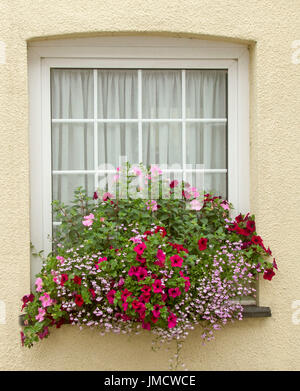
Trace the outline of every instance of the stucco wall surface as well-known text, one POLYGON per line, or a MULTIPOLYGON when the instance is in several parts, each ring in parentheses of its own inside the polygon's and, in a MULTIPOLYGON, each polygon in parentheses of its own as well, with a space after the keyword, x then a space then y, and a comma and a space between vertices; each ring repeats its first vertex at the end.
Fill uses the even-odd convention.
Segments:
POLYGON ((280 270, 272 282, 262 281, 260 285, 260 305, 271 306, 273 318, 244 320, 218 332, 216 340, 202 347, 199 329, 193 330, 183 348, 183 358, 188 368, 195 370, 300 370, 300 325, 292 321, 293 312, 292 303, 300 298, 300 219, 299 206, 300 184, 300 131, 300 65, 292 62, 292 42, 300 39, 300 0, 113 0, 0 0, 0 39, 6 46, 6 59, 0 62, 0 239, 0 300, 6 304, 6 324, 0 324, 0 370, 153 370, 168 369, 169 354, 164 350, 151 352, 151 338, 147 333, 134 337, 111 335, 101 336, 95 331, 82 331, 68 326, 52 332, 51 337, 29 350, 20 347, 18 316, 20 309, 20 297, 28 293, 30 284, 29 181, 27 51, 27 41, 35 38, 78 36, 117 33, 136 33, 231 40, 250 44, 251 61, 250 65, 251 85, 250 105, 251 209, 257 216, 258 229, 276 256, 280 270))

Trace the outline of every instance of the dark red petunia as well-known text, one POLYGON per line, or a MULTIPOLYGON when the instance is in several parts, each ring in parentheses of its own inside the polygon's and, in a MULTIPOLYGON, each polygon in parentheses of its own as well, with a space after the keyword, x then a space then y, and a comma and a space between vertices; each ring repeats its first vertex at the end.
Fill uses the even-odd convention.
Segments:
POLYGON ((63 286, 64 286, 65 282, 69 281, 68 280, 68 275, 66 274, 62 274, 61 277, 60 285, 63 286))
POLYGON ((23 296, 22 300, 23 302, 22 309, 23 311, 24 307, 26 307, 28 302, 33 302, 34 298, 34 295, 32 294, 27 295, 23 296))
POLYGON ((91 288, 90 287, 89 291, 92 297, 92 299, 95 299, 96 295, 95 290, 91 288))
POLYGON ((162 237, 165 237, 167 233, 166 232, 165 228, 161 226, 157 226, 155 230, 155 234, 156 233, 160 232, 162 237))
POLYGON ((84 301, 81 295, 80 294, 76 294, 75 297, 75 302, 77 306, 81 307, 84 303, 84 301))
POLYGON ((82 279, 78 276, 75 276, 73 280, 75 284, 81 285, 81 283, 82 279))
POLYGON ((252 220, 248 220, 246 226, 246 227, 248 230, 248 231, 252 233, 255 232, 256 226, 255 227, 255 222, 252 220))
POLYGON ((275 258, 273 258, 273 266, 277 271, 278 269, 278 268, 275 258))
POLYGON ((95 191, 93 195, 93 200, 95 200, 99 198, 97 192, 95 191))
POLYGON ((198 247, 200 251, 202 251, 206 249, 207 247, 207 238, 202 238, 200 239, 199 239, 198 243, 198 247))
POLYGON ((251 239, 252 243, 254 243, 254 244, 262 246, 263 245, 263 241, 261 237, 259 236, 253 235, 253 237, 251 239))
POLYGON ((274 273, 273 268, 269 268, 271 269, 266 269, 264 272, 263 278, 267 280, 271 281, 274 276, 275 276, 275 271, 274 273))
POLYGON ((174 180, 170 182, 170 188, 174 188, 178 185, 178 181, 176 180, 174 180))

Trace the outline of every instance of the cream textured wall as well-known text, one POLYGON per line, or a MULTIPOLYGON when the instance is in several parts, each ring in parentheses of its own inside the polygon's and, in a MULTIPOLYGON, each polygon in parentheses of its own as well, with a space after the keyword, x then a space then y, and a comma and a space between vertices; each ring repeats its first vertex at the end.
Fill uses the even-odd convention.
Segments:
POLYGON ((156 370, 168 368, 168 353, 164 350, 155 353, 151 351, 151 338, 146 333, 137 337, 109 335, 102 337, 94 331, 83 331, 67 326, 60 330, 54 330, 50 337, 29 351, 20 346, 18 319, 20 298, 29 291, 29 162, 28 139, 27 44, 28 39, 92 35, 107 33, 145 33, 232 40, 251 44, 251 127, 251 210, 256 213, 259 231, 273 250, 281 270, 272 282, 263 281, 260 285, 260 304, 271 306, 273 318, 244 320, 218 332, 216 340, 202 347, 200 340, 200 330, 195 330, 189 337, 183 349, 183 357, 190 370, 300 370, 300 326, 292 323, 292 302, 300 299, 300 224, 299 207, 300 185, 300 130, 300 65, 292 64, 292 42, 300 39, 300 0, 100 0, 1 0, 0 5, 0 40, 6 44, 6 63, 0 65, 0 217, 0 299, 6 303, 6 324, 0 324, 0 369, 15 370, 134 370, 156 370))

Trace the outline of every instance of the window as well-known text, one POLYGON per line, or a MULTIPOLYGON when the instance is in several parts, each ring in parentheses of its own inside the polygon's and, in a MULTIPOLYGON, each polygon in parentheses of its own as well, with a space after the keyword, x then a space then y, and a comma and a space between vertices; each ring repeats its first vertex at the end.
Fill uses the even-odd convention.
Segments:
MULTIPOLYGON (((60 199, 66 203, 71 199, 75 188, 82 185, 91 196, 101 180, 118 166, 120 156, 126 156, 129 162, 162 165, 173 173, 191 177, 199 168, 203 173, 205 190, 214 190, 234 203, 238 212, 249 209, 248 83, 248 51, 244 46, 187 39, 167 39, 144 37, 116 37, 38 42, 32 43, 29 49, 31 204, 31 237, 36 249, 50 250, 52 226, 51 203, 52 199, 60 199)), ((33 262, 32 273, 36 273, 41 265, 33 262)))

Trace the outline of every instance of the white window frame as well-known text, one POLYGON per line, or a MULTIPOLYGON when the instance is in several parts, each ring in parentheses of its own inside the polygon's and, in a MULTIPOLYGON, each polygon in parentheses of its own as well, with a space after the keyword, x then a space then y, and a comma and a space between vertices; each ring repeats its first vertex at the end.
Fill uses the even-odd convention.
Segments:
MULTIPOLYGON (((50 70, 55 67, 66 68, 130 68, 141 69, 145 68, 212 69, 227 69, 228 75, 228 200, 234 204, 236 213, 249 211, 249 185, 250 181, 249 162, 249 152, 250 148, 249 137, 249 52, 247 46, 233 43, 207 41, 195 39, 127 36, 61 40, 53 40, 30 42, 28 49, 29 102, 30 138, 30 173, 31 207, 31 240, 37 251, 44 250, 47 254, 51 249, 52 215, 51 203, 52 199, 51 178, 51 123, 50 70)), ((31 267, 33 276, 40 270, 40 264, 34 260, 31 267)))

